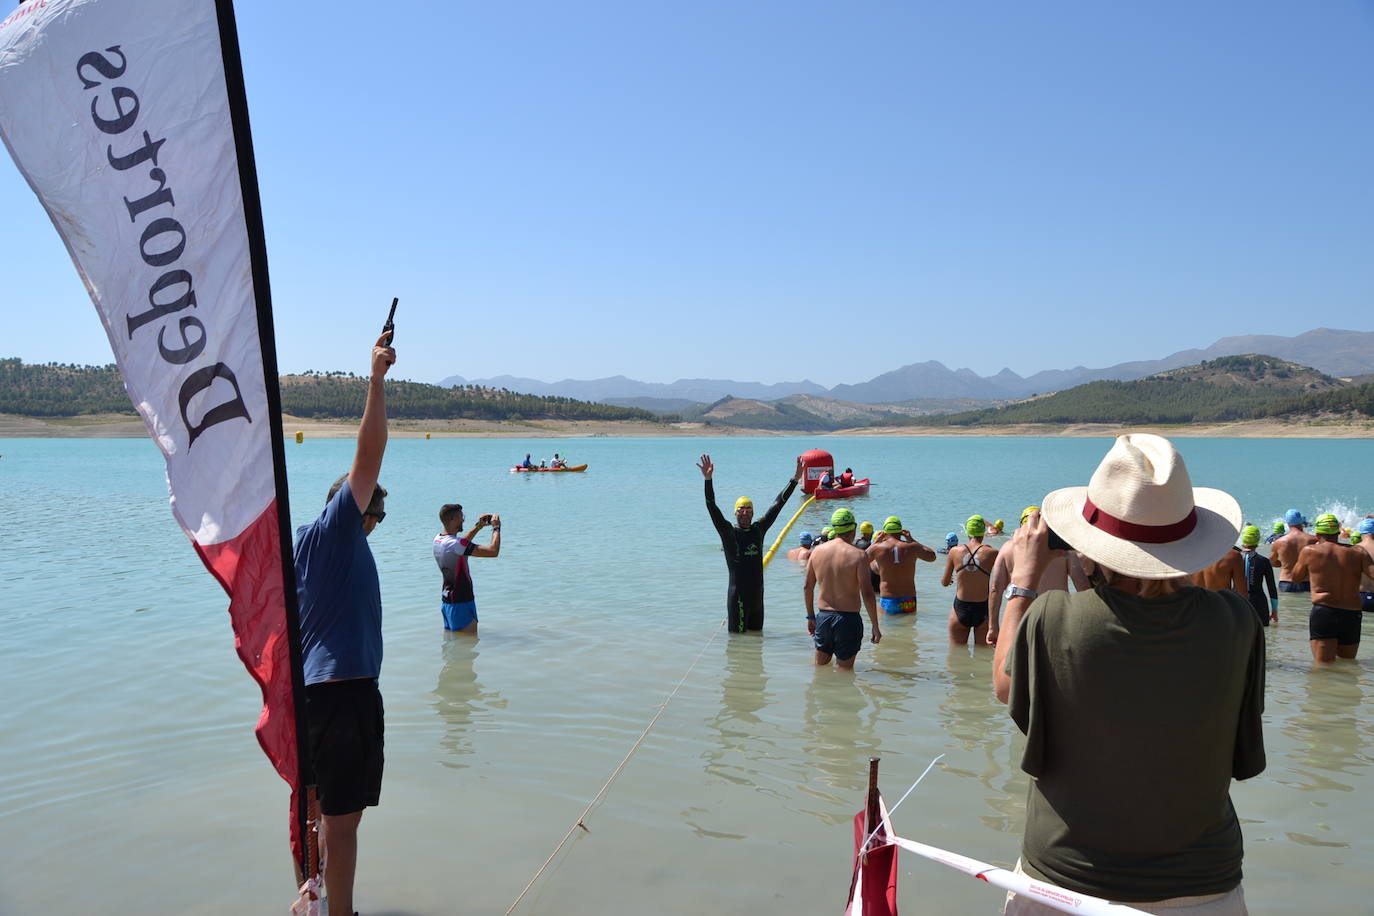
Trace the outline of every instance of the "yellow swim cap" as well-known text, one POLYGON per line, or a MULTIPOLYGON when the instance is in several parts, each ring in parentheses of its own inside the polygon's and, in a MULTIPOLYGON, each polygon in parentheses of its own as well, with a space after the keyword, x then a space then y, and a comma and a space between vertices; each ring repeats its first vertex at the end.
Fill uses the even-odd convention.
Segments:
POLYGON ((992 527, 1001 530, 1004 526, 1004 520, 999 518, 994 521, 992 527))
POLYGON ((1024 525, 1032 512, 1040 511, 1040 506, 1027 506, 1020 515, 1020 524, 1024 525))
POLYGON ((985 535, 986 531, 986 520, 980 515, 972 515, 966 522, 965 528, 967 534, 971 537, 981 537, 985 535))
POLYGON ((738 510, 743 507, 753 508, 753 502, 749 497, 741 496, 736 501, 734 505, 735 510, 738 510))
POLYGON ((860 534, 871 535, 874 531, 874 527, 872 523, 868 521, 865 521, 860 524, 859 528, 860 534))

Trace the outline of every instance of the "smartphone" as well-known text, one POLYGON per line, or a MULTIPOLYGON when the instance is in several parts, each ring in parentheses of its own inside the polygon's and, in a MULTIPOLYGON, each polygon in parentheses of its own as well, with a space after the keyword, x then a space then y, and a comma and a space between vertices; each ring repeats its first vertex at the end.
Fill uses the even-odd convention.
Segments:
POLYGON ((383 332, 388 335, 387 343, 388 347, 394 343, 394 317, 398 302, 398 298, 393 298, 389 313, 383 327, 383 332))
POLYGON ((1073 548, 1060 536, 1052 528, 1048 528, 1048 545, 1050 550, 1072 550, 1073 548))

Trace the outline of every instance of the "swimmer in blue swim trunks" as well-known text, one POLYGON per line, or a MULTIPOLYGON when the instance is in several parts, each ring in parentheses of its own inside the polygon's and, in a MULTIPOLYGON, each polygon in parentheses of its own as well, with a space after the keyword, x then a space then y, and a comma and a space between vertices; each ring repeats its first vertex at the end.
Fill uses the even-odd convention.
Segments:
POLYGON ((443 577, 441 596, 441 612, 446 630, 477 635, 478 622, 472 581, 467 562, 468 557, 499 557, 501 541, 501 521, 499 515, 485 514, 479 517, 475 526, 464 535, 459 536, 464 520, 463 507, 458 504, 447 504, 440 508, 439 516, 444 531, 435 537, 433 547, 434 557, 443 577), (478 546, 473 540, 483 527, 490 526, 492 532, 490 544, 478 546))
POLYGON ((988 527, 982 516, 973 515, 966 521, 965 530, 969 538, 968 542, 948 554, 941 582, 946 588, 957 580, 955 595, 948 623, 949 638, 952 645, 967 646, 970 634, 974 635, 975 647, 986 644, 986 636, 989 625, 989 611, 990 575, 998 554, 998 550, 982 542, 988 527))
POLYGON ((863 625, 859 606, 863 604, 872 624, 871 642, 878 644, 882 638, 866 554, 853 546, 857 526, 851 509, 839 508, 832 515, 833 539, 814 549, 808 563, 804 591, 808 631, 813 637, 816 666, 827 666, 834 657, 838 669, 851 669, 863 640, 863 625), (816 593, 819 588, 819 603, 816 593))
POLYGON ((888 516, 866 552, 867 558, 879 577, 879 606, 888 614, 915 613, 917 609, 915 574, 917 559, 933 563, 937 557, 935 551, 915 539, 896 516, 888 516))

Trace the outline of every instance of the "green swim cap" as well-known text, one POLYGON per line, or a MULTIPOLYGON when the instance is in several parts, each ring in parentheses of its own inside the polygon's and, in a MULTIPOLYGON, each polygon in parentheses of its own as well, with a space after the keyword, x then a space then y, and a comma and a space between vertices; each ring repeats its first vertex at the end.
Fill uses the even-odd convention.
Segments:
POLYGON ((1317 534, 1330 535, 1338 535, 1340 532, 1340 524, 1336 517, 1332 514, 1328 513, 1318 515, 1314 522, 1314 530, 1317 534))
POLYGON ((1242 546, 1255 546, 1259 543, 1261 533, 1258 527, 1253 525, 1248 525, 1241 530, 1240 537, 1242 546))
POLYGON ((827 539, 834 535, 834 531, 829 525, 822 527, 821 532, 822 536, 826 537, 827 539))
POLYGON ((972 515, 967 521, 965 527, 966 533, 971 537, 982 537, 986 532, 986 520, 980 515, 972 515))
POLYGON ((1283 521, 1276 521, 1272 527, 1272 532, 1276 534, 1283 534, 1286 530, 1283 521))
POLYGON ((883 522, 883 531, 890 534, 899 534, 902 530, 902 524, 900 519, 895 516, 890 516, 883 522))
POLYGON ((1353 545, 1359 544, 1362 540, 1362 536, 1359 532, 1355 532, 1350 535, 1350 544, 1353 545))
POLYGON ((831 526, 835 534, 839 535, 853 531, 856 526, 855 517, 850 509, 846 508, 839 508, 834 511, 831 518, 831 526))

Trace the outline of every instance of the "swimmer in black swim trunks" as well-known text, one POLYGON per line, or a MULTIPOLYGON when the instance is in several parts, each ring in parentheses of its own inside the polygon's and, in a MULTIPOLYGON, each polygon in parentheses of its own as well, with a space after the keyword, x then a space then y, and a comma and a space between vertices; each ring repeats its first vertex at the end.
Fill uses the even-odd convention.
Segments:
POLYGON ((1358 651, 1361 621, 1359 590, 1361 576, 1374 573, 1374 557, 1361 549, 1338 543, 1340 524, 1333 514, 1322 514, 1315 519, 1314 529, 1317 540, 1302 549, 1293 568, 1293 578, 1299 581, 1310 580, 1314 600, 1309 621, 1309 638, 1314 661, 1321 663, 1334 662, 1337 658, 1354 659, 1358 651))
POLYGON ((967 646, 970 634, 975 636, 975 647, 986 644, 990 574, 999 551, 982 542, 987 530, 986 522, 980 515, 973 515, 966 521, 965 529, 970 541, 949 551, 941 581, 946 588, 957 579, 955 596, 948 624, 951 645, 967 646))
POLYGON ((797 485, 803 472, 802 460, 798 458, 794 475, 761 520, 755 524, 753 502, 747 497, 740 497, 735 504, 736 525, 731 526, 716 505, 712 479, 714 467, 709 455, 703 454, 698 466, 703 475, 706 506, 714 526, 720 538, 729 574, 727 594, 727 625, 731 632, 743 632, 762 629, 764 617, 764 591, 763 568, 764 541, 766 534, 797 485))

